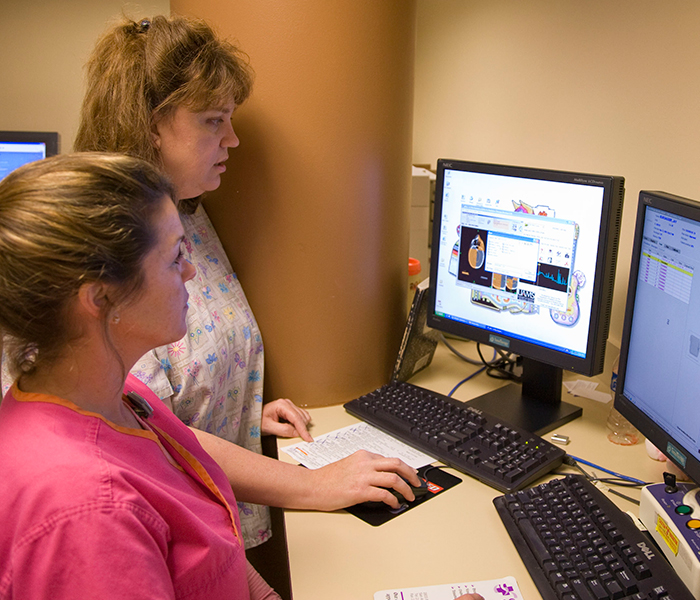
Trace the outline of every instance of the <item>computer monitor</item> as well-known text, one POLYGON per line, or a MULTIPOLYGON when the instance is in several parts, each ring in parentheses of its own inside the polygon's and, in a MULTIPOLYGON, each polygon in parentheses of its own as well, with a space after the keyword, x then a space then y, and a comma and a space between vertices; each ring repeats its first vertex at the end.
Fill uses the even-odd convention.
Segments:
POLYGON ((53 132, 5 131, 0 131, 0 181, 10 172, 26 163, 36 161, 58 153, 58 133, 53 132))
POLYGON ((471 405, 539 435, 581 415, 581 408, 561 401, 563 369, 589 376, 602 372, 610 318, 625 180, 619 177, 440 159, 437 166, 428 322, 433 328, 519 355, 522 360, 522 385, 512 384, 470 401, 471 405))
POLYGON ((649 440, 696 482, 700 482, 700 412, 697 399, 700 392, 700 203, 661 192, 641 191, 639 200, 628 293, 614 406, 649 440))

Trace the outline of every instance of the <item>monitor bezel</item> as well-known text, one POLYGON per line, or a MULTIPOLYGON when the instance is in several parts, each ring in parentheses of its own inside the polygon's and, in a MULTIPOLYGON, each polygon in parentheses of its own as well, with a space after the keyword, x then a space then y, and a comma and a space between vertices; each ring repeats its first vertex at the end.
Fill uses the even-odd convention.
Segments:
POLYGON ((59 137, 57 132, 33 131, 0 131, 0 143, 4 142, 15 143, 41 143, 45 144, 46 150, 46 157, 52 156, 58 154, 59 150, 59 137))
POLYGON ((643 228, 647 209, 653 207, 700 223, 700 204, 696 201, 664 192, 642 190, 639 195, 630 269, 628 291, 621 344, 617 381, 614 402, 614 407, 638 429, 640 433, 662 452, 695 482, 700 482, 700 460, 677 443, 671 435, 658 425, 647 415, 624 396, 627 362, 640 264, 643 228))
POLYGON ((433 219, 433 247, 431 259, 431 273, 436 275, 439 257, 436 244, 440 237, 442 198, 445 170, 449 169, 577 184, 598 186, 604 189, 597 253, 598 257, 593 284, 591 312, 585 357, 580 357, 516 338, 512 338, 499 334, 499 339, 504 337, 510 342, 507 348, 494 345, 490 339, 491 331, 435 315, 436 283, 432 276, 429 297, 428 325, 441 331, 491 346, 566 370, 589 376, 601 373, 604 367, 605 348, 609 330, 623 200, 624 196, 624 178, 619 176, 609 176, 557 170, 447 159, 439 159, 437 165, 435 195, 435 211, 433 219))

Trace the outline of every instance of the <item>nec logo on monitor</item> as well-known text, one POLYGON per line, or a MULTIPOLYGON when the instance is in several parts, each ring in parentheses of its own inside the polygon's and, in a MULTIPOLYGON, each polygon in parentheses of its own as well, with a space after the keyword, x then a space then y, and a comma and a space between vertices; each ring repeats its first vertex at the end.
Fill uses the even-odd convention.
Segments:
POLYGON ((500 336, 490 335, 489 338, 490 343, 497 345, 504 348, 510 348, 510 340, 507 339, 500 336))

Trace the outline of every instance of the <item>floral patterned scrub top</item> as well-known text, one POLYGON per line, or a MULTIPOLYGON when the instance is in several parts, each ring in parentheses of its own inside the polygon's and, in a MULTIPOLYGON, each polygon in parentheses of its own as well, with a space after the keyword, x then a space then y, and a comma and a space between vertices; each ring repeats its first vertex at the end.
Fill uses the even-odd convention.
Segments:
MULTIPOLYGON (((156 349, 142 357, 133 367, 132 373, 169 404, 177 416, 186 424, 221 437, 257 453, 261 453, 261 425, 263 382, 263 346, 260 332, 243 291, 204 208, 199 204, 194 214, 181 216, 185 233, 184 255, 196 268, 196 276, 186 284, 189 293, 188 332, 182 340, 156 349)), ((271 537, 269 507, 238 502, 243 535, 247 548, 255 547, 271 537)))

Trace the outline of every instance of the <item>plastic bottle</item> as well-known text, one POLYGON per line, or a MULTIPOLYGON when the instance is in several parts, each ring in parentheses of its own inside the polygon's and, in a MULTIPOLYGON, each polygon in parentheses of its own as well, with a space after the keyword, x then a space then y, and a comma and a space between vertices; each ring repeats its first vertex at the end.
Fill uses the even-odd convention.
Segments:
POLYGON ((413 258, 408 258, 408 283, 407 306, 407 312, 410 310, 415 293, 416 287, 422 279, 420 274, 421 272, 421 265, 420 260, 413 258))
MULTIPOLYGON (((639 431, 618 411, 614 408, 614 404, 611 404, 610 411, 607 418, 608 438, 611 442, 620 445, 634 445, 638 443, 641 438, 639 431)), ((619 364, 619 357, 614 361, 611 379, 611 389, 614 393, 616 389, 619 364)))

